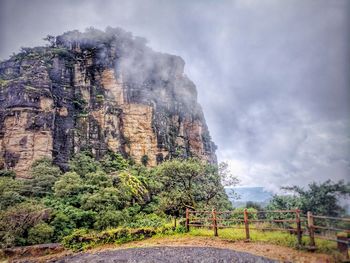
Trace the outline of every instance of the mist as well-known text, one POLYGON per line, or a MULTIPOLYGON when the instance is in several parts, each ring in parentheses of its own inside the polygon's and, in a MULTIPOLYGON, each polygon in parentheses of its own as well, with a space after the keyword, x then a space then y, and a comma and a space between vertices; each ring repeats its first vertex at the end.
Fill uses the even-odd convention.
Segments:
POLYGON ((350 169, 350 50, 350 2, 346 0, 331 1, 327 0, 282 1, 272 0, 198 1, 106 1, 0 0, 0 59, 5 59, 24 46, 45 45, 43 39, 47 34, 58 35, 66 31, 77 29, 82 31, 91 26, 103 30, 109 26, 122 28, 146 39, 149 47, 157 51, 181 56, 185 63, 185 72, 197 87, 199 101, 203 108, 213 141, 218 145, 218 161, 227 161, 233 173, 238 176, 243 186, 263 186, 269 190, 278 191, 281 186, 294 184, 305 185, 312 181, 338 180, 343 179, 348 181, 350 169))

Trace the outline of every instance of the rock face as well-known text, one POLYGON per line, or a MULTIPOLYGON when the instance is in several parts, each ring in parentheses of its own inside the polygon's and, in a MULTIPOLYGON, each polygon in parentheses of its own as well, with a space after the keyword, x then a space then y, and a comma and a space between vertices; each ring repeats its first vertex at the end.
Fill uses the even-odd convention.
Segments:
POLYGON ((196 87, 184 74, 184 62, 180 57, 155 52, 146 46, 144 39, 136 38, 121 29, 108 28, 105 32, 91 29, 83 33, 72 31, 56 37, 49 37, 50 45, 45 47, 27 48, 20 53, 0 63, 0 169, 13 169, 19 177, 25 178, 29 176, 28 171, 34 160, 44 157, 50 157, 63 169, 67 169, 68 161, 74 153, 85 150, 90 150, 98 160, 108 151, 119 152, 138 163, 143 162, 151 166, 171 158, 195 156, 210 162, 216 162, 215 146, 210 137, 201 108, 197 101, 196 87))

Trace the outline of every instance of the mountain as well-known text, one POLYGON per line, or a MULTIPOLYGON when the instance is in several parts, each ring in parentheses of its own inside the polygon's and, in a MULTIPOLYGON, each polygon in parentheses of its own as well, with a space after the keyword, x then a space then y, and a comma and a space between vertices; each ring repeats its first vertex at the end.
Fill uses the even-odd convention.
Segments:
POLYGON ((236 187, 232 188, 226 188, 225 190, 228 195, 230 199, 230 200, 235 207, 241 207, 245 206, 248 201, 251 201, 259 204, 263 206, 266 205, 273 195, 273 193, 266 190, 262 187, 236 187), (238 195, 239 199, 233 198, 232 194, 231 193, 233 189, 234 193, 238 195))
POLYGON ((23 48, 21 52, 0 63, 0 168, 14 170, 19 178, 28 178, 28 170, 35 160, 44 157, 49 157, 65 171, 68 167, 68 161, 74 153, 89 150, 98 160, 108 151, 118 152, 137 163, 153 166, 172 157, 184 157, 195 156, 213 163, 216 162, 215 145, 211 140, 201 107, 197 101, 197 93, 195 85, 184 73, 184 62, 180 57, 156 52, 149 48, 143 38, 135 37, 119 28, 107 28, 105 32, 91 28, 85 32, 71 31, 58 36, 48 36, 49 45, 31 48, 23 48))

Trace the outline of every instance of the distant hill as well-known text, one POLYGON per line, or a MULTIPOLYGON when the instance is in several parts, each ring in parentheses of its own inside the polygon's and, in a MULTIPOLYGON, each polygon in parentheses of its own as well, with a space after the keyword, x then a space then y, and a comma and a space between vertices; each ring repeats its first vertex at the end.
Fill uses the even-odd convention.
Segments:
POLYGON ((272 197, 273 193, 266 190, 262 187, 235 187, 233 188, 225 188, 226 193, 229 195, 229 198, 232 203, 234 207, 244 207, 248 201, 252 201, 257 203, 264 207, 265 206, 266 206, 269 201, 272 197), (232 193, 232 189, 234 191, 235 195, 238 195, 239 199, 234 198, 231 193, 232 193))

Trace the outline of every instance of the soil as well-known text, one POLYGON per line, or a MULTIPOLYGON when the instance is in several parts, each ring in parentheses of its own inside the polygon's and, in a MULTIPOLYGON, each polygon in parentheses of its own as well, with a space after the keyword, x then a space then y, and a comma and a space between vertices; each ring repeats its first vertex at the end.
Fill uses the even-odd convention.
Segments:
POLYGON ((41 257, 12 260, 11 262, 111 262, 208 262, 275 262, 316 263, 332 263, 336 261, 329 255, 316 253, 312 253, 281 246, 264 243, 254 242, 248 243, 241 241, 228 241, 212 237, 164 237, 162 238, 155 238, 118 245, 107 245, 92 249, 82 253, 74 253, 69 251, 65 251, 58 254, 41 257), (127 256, 135 255, 139 255, 139 258, 127 258, 127 256), (203 261, 197 261, 198 258, 203 261), (162 254, 165 257, 161 258, 162 254), (201 254, 204 257, 200 258, 201 254))
POLYGON ((164 263, 191 262, 200 263, 205 262, 210 263, 223 262, 266 263, 273 263, 277 261, 257 256, 243 252, 238 252, 233 250, 209 247, 149 247, 147 248, 133 248, 107 251, 95 253, 83 253, 52 261, 50 262, 64 263, 68 262, 83 263, 103 262, 108 263, 112 262, 119 263, 134 262, 147 263, 151 262, 164 263))

